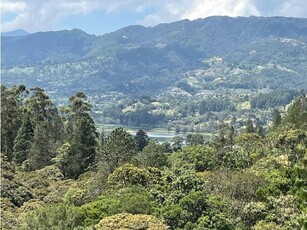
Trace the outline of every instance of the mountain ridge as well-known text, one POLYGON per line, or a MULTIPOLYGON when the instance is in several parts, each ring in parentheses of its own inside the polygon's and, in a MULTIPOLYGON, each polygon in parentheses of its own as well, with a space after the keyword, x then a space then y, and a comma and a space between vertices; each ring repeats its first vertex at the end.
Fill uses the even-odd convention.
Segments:
MULTIPOLYGON (((22 37, 2 37, 2 82, 8 86, 24 84, 30 87, 38 86, 45 88, 58 103, 66 103, 61 99, 80 91, 84 92, 94 101, 94 109, 112 122, 123 122, 137 124, 132 115, 125 118, 126 108, 130 104, 153 115, 162 111, 166 117, 171 114, 183 124, 187 118, 183 116, 200 107, 200 101, 210 97, 218 97, 219 108, 226 108, 217 95, 222 95, 237 112, 243 110, 251 116, 256 113, 249 105, 252 99, 262 93, 270 93, 275 91, 302 90, 306 89, 307 83, 307 19, 278 17, 240 17, 236 18, 216 16, 192 21, 184 20, 167 24, 161 24, 154 27, 130 26, 101 36, 89 35, 78 29, 68 31, 36 33, 22 37), (133 102, 145 95, 159 101, 151 105, 142 105, 133 102), (187 113, 182 107, 189 108, 187 113)), ((240 112, 236 116, 243 116, 240 112)))
POLYGON ((48 45, 47 47, 54 48, 53 43, 68 51, 67 57, 59 60, 62 61, 68 61, 90 57, 103 56, 112 56, 125 51, 126 46, 131 46, 134 50, 137 46, 150 47, 172 45, 183 47, 196 48, 192 45, 196 42, 202 45, 193 51, 209 56, 223 55, 225 49, 235 48, 239 45, 249 43, 257 39, 265 37, 281 37, 302 38, 306 41, 307 33, 307 19, 303 18, 271 17, 239 17, 233 18, 225 16, 213 16, 203 19, 198 19, 193 21, 185 20, 169 23, 160 24, 153 27, 146 27, 138 25, 128 26, 113 32, 98 36, 94 35, 90 35, 79 29, 33 33, 29 36, 14 38, 16 37, 4 37, 2 47, 3 53, 2 66, 36 63, 59 58, 54 54, 59 51, 49 52, 41 49, 46 47, 45 42, 41 48, 36 40, 45 40, 48 45), (67 39, 76 40, 80 44, 80 48, 75 43, 75 48, 79 52, 70 52, 72 48, 67 39), (20 50, 20 43, 32 50, 39 50, 36 54, 20 50), (10 60, 8 50, 17 50, 15 57, 10 60), (80 53, 81 46, 85 49, 80 53), (27 57, 21 60, 20 56, 27 57), (30 39, 32 42, 25 42, 30 39), (59 37, 63 40, 58 41, 59 37), (55 55, 53 59, 50 56, 55 55), (227 37, 226 41, 223 36, 227 37))
POLYGON ((30 33, 26 31, 21 29, 18 29, 16 30, 4 32, 1 32, 1 36, 25 36, 29 34, 30 34, 30 33))

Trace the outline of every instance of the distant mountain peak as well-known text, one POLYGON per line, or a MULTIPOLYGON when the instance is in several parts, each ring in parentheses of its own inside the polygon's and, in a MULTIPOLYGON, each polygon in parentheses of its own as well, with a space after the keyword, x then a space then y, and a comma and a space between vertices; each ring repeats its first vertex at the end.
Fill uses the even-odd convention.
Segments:
POLYGON ((24 36, 30 34, 26 31, 21 29, 19 29, 15 30, 6 32, 2 32, 1 35, 2 36, 24 36))

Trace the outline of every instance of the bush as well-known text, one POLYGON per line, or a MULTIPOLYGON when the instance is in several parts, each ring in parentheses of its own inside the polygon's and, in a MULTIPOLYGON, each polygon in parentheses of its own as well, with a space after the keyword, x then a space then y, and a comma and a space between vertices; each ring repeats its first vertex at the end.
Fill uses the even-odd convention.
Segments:
POLYGON ((84 214, 80 208, 72 206, 60 204, 60 205, 49 206, 41 208, 29 213, 26 213, 20 216, 20 225, 18 229, 26 230, 39 229, 53 230, 62 229, 74 229, 82 227, 84 224, 85 217, 84 214))
POLYGON ((129 230, 133 229, 136 230, 168 230, 169 228, 159 220, 156 218, 152 216, 148 215, 139 215, 141 214, 136 215, 124 213, 125 214, 119 214, 102 219, 94 228, 94 229, 99 230, 116 230, 114 229, 129 230))

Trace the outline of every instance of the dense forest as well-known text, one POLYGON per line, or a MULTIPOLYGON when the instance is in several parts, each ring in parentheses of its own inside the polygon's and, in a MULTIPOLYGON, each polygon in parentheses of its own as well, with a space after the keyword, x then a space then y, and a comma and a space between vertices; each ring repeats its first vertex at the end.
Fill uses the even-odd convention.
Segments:
MULTIPOLYGON (((91 114, 92 105, 84 93, 79 92, 69 98, 64 106, 56 106, 42 88, 27 88, 22 85, 9 88, 1 85, 1 224, 2 229, 99 229, 104 230, 125 229, 154 230, 253 229, 257 230, 286 229, 307 229, 307 98, 305 94, 297 95, 288 106, 284 115, 276 108, 270 126, 266 129, 253 123, 251 119, 247 119, 240 130, 227 123, 222 124, 211 141, 206 141, 201 133, 190 133, 184 138, 176 136, 171 143, 159 143, 140 129, 134 137, 122 128, 117 128, 109 133, 97 129, 91 114)), ((208 103, 202 102, 197 106, 201 113, 205 113, 209 105, 211 110, 218 110, 222 107, 232 106, 219 101, 213 100, 208 103)), ((266 107, 268 103, 272 103, 278 106, 282 100, 277 92, 270 102, 264 102, 262 95, 254 99, 253 106, 259 108, 266 107)), ((137 117, 131 115, 126 122, 137 117)), ((284 97, 292 98, 292 93, 284 97)))

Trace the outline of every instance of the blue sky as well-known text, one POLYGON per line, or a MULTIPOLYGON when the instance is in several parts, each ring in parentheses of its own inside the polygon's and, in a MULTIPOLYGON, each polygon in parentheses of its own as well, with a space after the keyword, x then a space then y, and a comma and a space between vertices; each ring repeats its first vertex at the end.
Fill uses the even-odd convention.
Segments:
POLYGON ((153 26, 162 23, 166 23, 184 19, 188 19, 193 20, 199 18, 203 18, 214 15, 241 16, 276 16, 307 17, 307 0, 153 0, 60 0, 1 0, 1 31, 11 31, 17 29, 23 29, 30 32, 57 30, 79 28, 90 34, 102 34, 116 30, 129 25, 140 24, 146 26, 153 26))
POLYGON ((60 30, 68 28, 78 28, 83 30, 91 34, 101 34, 119 29, 124 27, 130 25, 136 24, 136 22, 140 21, 149 14, 154 12, 154 9, 149 8, 142 12, 137 13, 132 10, 127 9, 127 10, 120 12, 116 12, 110 13, 104 12, 97 10, 94 11, 89 14, 81 15, 73 15, 59 22, 54 28, 56 30, 60 30))

